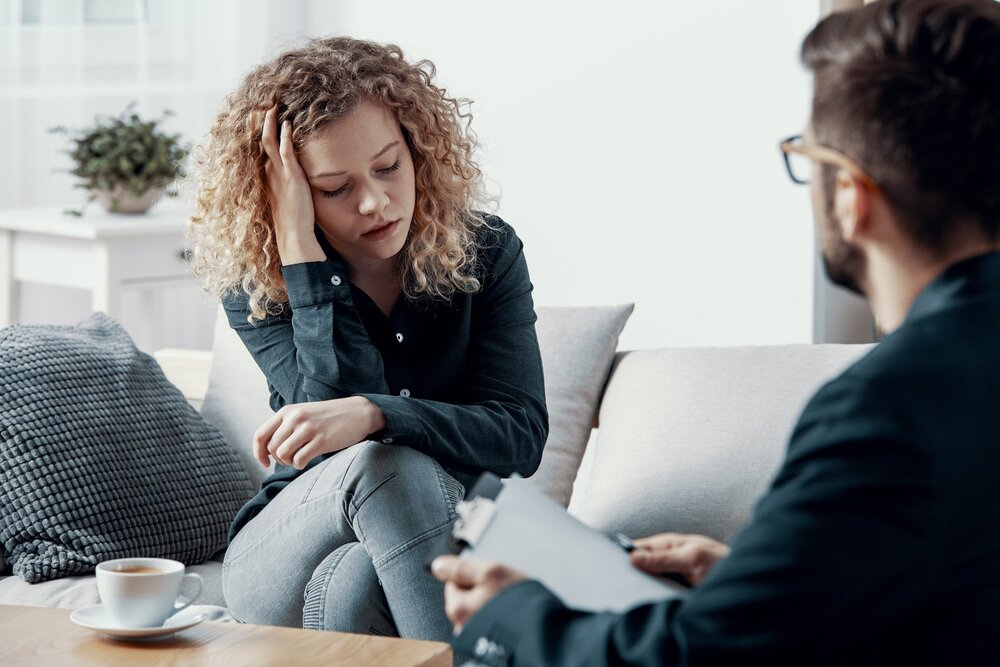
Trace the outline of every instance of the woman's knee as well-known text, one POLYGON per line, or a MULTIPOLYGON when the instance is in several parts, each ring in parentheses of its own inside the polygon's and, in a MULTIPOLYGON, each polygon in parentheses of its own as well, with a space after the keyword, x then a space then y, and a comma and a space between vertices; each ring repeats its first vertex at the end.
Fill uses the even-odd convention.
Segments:
POLYGON ((358 448, 344 483, 354 487, 355 502, 362 500, 391 480, 400 480, 393 486, 393 493, 407 494, 407 490, 416 497, 426 499, 435 491, 440 492, 449 506, 453 508, 464 492, 462 485, 445 471, 435 459, 410 447, 367 441, 354 446, 358 448))
POLYGON ((366 441, 355 445, 357 450, 351 467, 357 471, 363 471, 376 477, 389 477, 407 471, 431 470, 436 464, 432 458, 410 447, 387 444, 375 441, 366 441))
POLYGON ((279 582, 272 582, 272 585, 260 586, 261 577, 273 577, 275 573, 259 572, 250 572, 244 564, 233 566, 224 564, 222 579, 223 594, 228 610, 236 620, 246 623, 291 627, 301 627, 301 589, 281 586, 279 582))
POLYGON ((322 561, 313 574, 304 592, 303 628, 366 634, 398 636, 389 608, 370 557, 361 543, 349 543, 337 549, 322 561))

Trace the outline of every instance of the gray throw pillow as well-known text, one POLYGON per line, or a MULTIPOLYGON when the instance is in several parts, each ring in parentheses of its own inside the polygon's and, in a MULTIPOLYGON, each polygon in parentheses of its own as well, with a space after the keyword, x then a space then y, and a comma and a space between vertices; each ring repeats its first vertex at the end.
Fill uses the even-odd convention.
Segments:
POLYGON ((167 557, 194 565, 225 547, 229 522, 253 491, 245 469, 217 430, 205 422, 166 378, 153 358, 137 350, 124 329, 108 316, 98 312, 76 327, 15 325, 0 331, 0 533, 4 562, 13 566, 13 573, 30 583, 90 572, 102 560, 132 556, 167 557))
POLYGON ((538 307, 536 328, 543 365, 546 401, 550 427, 540 467, 530 479, 530 483, 565 506, 569 503, 574 483, 599 407, 603 390, 612 366, 619 337, 634 308, 634 304, 603 307, 538 307))

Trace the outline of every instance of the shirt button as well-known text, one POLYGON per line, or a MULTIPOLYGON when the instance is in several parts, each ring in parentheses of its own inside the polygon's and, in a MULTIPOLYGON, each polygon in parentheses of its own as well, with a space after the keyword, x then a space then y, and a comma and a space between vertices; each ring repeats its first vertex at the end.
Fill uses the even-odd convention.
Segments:
POLYGON ((330 281, 333 285, 338 286, 340 285, 342 281, 339 275, 333 275, 330 280, 330 281))
POLYGON ((410 390, 403 388, 400 392, 400 396, 405 397, 409 397, 410 395, 410 390))
POLYGON ((397 342, 402 343, 404 338, 402 333, 396 333, 396 338, 397 342))
POLYGON ((385 438, 382 441, 383 444, 390 444, 393 442, 393 438, 389 437, 385 438))

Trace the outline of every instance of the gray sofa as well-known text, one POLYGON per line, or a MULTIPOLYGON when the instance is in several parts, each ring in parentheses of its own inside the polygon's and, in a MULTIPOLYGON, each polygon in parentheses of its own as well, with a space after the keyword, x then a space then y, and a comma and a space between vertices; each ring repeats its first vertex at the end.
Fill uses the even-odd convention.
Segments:
MULTIPOLYGON (((542 465, 533 482, 564 504, 583 521, 599 529, 638 536, 665 531, 699 532, 727 541, 744 521, 781 462, 789 430, 811 393, 866 352, 869 346, 799 345, 722 348, 667 348, 616 352, 618 336, 633 308, 623 306, 602 308, 540 308, 537 328, 546 376, 551 432, 542 465)), ((197 385, 199 373, 209 375, 207 392, 189 388, 186 395, 239 453, 255 483, 266 474, 249 454, 250 435, 270 415, 264 378, 220 313, 211 358, 200 371, 201 356, 158 355, 167 376, 181 386, 197 385)), ((0 604, 77 608, 99 602, 93 576, 69 577, 32 585, 12 576, 0 578, 0 604)), ((221 587, 221 553, 212 560, 188 568, 206 580, 202 604, 225 605, 221 587)))

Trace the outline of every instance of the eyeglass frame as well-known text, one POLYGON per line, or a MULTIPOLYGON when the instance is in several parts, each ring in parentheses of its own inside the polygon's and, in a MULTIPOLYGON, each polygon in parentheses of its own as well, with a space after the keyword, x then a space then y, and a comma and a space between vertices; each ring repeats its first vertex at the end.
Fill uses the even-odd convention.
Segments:
POLYGON ((846 170, 853 176, 863 181, 873 188, 878 189, 877 185, 856 162, 844 154, 832 148, 816 144, 804 144, 802 135, 793 135, 779 142, 779 147, 782 153, 788 175, 792 182, 801 185, 808 185, 810 181, 797 178, 792 168, 788 153, 794 153, 802 155, 818 163, 841 167, 846 170))

